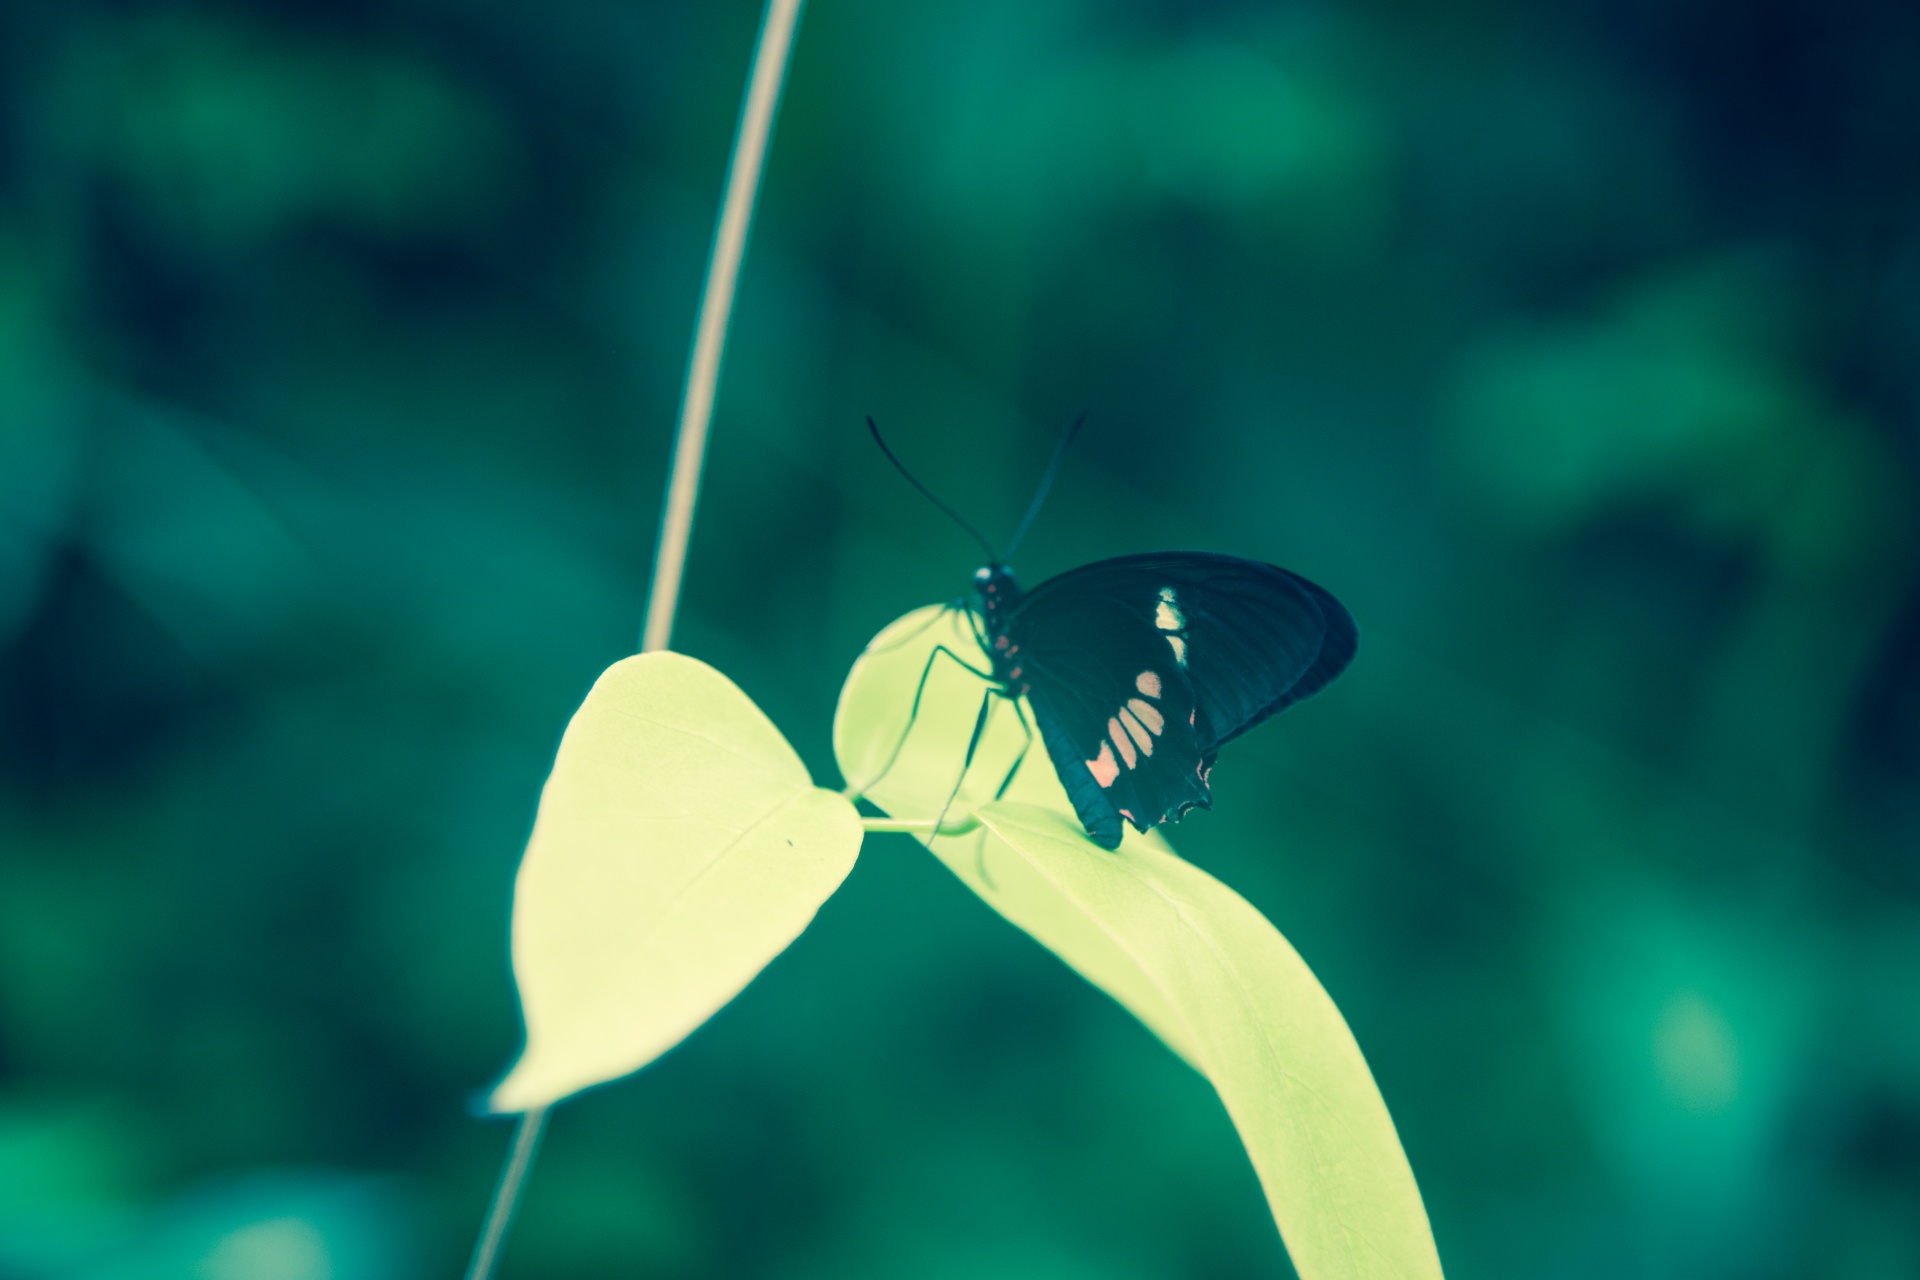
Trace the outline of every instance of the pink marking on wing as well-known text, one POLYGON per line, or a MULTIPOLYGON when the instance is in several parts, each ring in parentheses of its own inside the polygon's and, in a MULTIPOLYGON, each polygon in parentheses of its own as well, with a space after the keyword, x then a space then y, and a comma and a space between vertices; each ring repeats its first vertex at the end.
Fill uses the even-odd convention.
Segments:
POLYGON ((1156 672, 1149 670, 1140 673, 1136 678, 1136 687, 1140 692, 1148 697, 1157 698, 1161 697, 1162 688, 1160 678, 1156 672))
POLYGON ((1110 718, 1108 727, 1110 739, 1129 770, 1133 769, 1137 762, 1137 754, 1130 737, 1117 719, 1110 718))
POLYGON ((1141 699, 1136 698, 1128 700, 1127 707, 1146 727, 1151 733, 1157 736, 1164 731, 1164 719, 1159 711, 1141 699))
POLYGON ((1114 759, 1111 748, 1103 742, 1100 752, 1094 759, 1085 762, 1095 780, 1103 789, 1111 786, 1118 776, 1119 767, 1114 759))
POLYGON ((1118 712, 1117 718, 1138 745, 1143 755, 1150 756, 1152 752, 1153 738, 1129 710, 1124 708, 1118 712))

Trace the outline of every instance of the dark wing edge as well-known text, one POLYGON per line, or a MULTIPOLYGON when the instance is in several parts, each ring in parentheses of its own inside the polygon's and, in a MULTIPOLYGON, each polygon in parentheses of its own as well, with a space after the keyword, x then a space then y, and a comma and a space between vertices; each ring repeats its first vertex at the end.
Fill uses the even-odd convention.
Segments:
POLYGON ((1222 733, 1216 733, 1203 746, 1210 753, 1217 753, 1219 747, 1244 734, 1279 712, 1319 692, 1345 671, 1356 655, 1358 646, 1357 626, 1346 608, 1330 593, 1309 580, 1276 566, 1262 565, 1267 569, 1283 575, 1304 591, 1318 608, 1324 626, 1317 655, 1304 673, 1277 698, 1253 715, 1222 733))

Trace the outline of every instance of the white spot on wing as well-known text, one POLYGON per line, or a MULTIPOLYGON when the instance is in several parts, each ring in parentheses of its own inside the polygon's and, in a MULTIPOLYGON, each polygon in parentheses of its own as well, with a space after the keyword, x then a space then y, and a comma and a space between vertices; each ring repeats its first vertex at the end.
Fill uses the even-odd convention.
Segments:
POLYGON ((1164 718, 1158 710, 1142 699, 1135 698, 1128 701, 1127 706, 1131 712, 1147 729, 1151 733, 1157 736, 1164 731, 1164 718))
POLYGON ((1177 663, 1184 669, 1187 665, 1186 648, 1186 641, 1178 635, 1168 635, 1167 639, 1177 663))
POLYGON ((1115 760, 1110 746, 1103 742, 1097 757, 1085 762, 1094 779, 1103 789, 1111 786, 1119 775, 1119 766, 1115 760))
POLYGON ((1157 628, 1164 631, 1173 632, 1182 630, 1186 626, 1184 616, 1173 602, 1163 599, 1156 606, 1155 623, 1157 628))
POLYGON ((1141 693, 1151 698, 1159 698, 1161 694, 1161 683, 1160 678, 1156 672, 1149 670, 1140 673, 1136 678, 1136 686, 1141 693))
POLYGON ((1141 753, 1146 756, 1152 755, 1153 738, 1129 709, 1123 708, 1118 713, 1117 718, 1140 748, 1141 753))
POLYGON ((1108 736, 1119 753, 1129 771, 1137 765, 1137 754, 1129 735, 1116 718, 1110 718, 1108 725, 1108 736))

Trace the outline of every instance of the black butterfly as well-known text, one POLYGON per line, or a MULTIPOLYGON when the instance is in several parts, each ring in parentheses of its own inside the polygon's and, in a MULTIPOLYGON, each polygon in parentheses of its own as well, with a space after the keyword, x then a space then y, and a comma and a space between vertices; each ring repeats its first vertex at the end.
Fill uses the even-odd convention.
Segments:
MULTIPOLYGON (((992 697, 1026 698, 1063 787, 1092 841, 1110 850, 1119 847, 1123 818, 1140 831, 1211 805, 1208 777, 1221 745, 1327 685, 1345 669, 1357 650, 1357 631, 1350 615, 1331 594, 1300 576, 1272 565, 1212 552, 1164 552, 1108 559, 1068 571, 1023 592, 1001 555, 899 465, 869 419, 876 441, 910 482, 986 547, 991 562, 974 574, 982 605, 975 621, 992 670, 978 673, 991 684, 966 755, 970 766, 992 697)), ((1060 444, 1008 552, 1032 523, 1079 421, 1060 444)))

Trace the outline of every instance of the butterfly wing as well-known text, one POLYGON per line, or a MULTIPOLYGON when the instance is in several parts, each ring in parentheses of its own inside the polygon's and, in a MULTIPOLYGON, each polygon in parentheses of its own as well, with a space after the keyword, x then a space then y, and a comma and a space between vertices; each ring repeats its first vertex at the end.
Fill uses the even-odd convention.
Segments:
POLYGON ((1210 803, 1198 737, 1193 690, 1165 642, 1122 601, 1097 593, 1064 595, 1036 613, 1017 611, 1009 630, 1043 741, 1080 819, 1095 842, 1109 849, 1118 847, 1124 818, 1141 830, 1210 803))
POLYGON ((1009 621, 1008 633, 1036 677, 1031 700, 1064 785, 1091 834, 1101 835, 1088 813, 1104 817, 1098 798, 1142 829, 1208 803, 1207 774, 1220 746, 1332 681, 1356 653, 1357 631, 1348 612, 1325 589, 1276 566, 1214 553, 1152 553, 1097 562, 1047 580, 1027 594, 1009 621), (1127 704, 1142 673, 1150 673, 1184 725, 1169 720, 1153 755, 1126 759, 1107 721, 1133 736, 1117 710, 1127 704), (1099 753, 1107 748, 1121 768, 1110 776, 1099 753))

